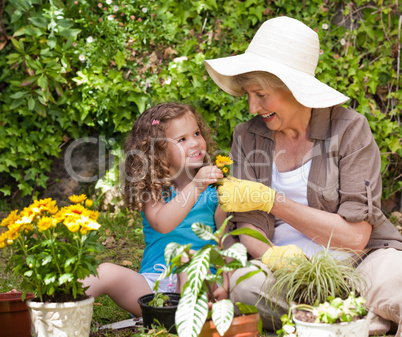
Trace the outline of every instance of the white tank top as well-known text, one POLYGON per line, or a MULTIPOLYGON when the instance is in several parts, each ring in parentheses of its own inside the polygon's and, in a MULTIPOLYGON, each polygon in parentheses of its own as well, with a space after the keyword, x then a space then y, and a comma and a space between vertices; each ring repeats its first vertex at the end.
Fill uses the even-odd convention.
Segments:
MULTIPOLYGON (((301 167, 289 172, 279 172, 274 162, 273 161, 272 182, 272 188, 290 199, 301 204, 308 206, 307 193, 307 186, 308 178, 311 166, 311 159, 301 167)), ((275 217, 275 229, 272 241, 275 245, 282 246, 292 244, 294 244, 304 251, 306 256, 310 257, 325 249, 323 246, 318 244, 279 218, 275 217)), ((342 259, 351 254, 332 250, 330 251, 335 254, 338 259, 342 259)))

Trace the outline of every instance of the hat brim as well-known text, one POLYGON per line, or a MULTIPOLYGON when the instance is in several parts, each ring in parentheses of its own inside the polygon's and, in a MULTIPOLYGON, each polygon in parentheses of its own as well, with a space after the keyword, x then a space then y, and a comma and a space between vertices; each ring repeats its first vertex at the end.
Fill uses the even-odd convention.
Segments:
POLYGON ((209 74, 216 84, 223 90, 233 96, 242 96, 246 93, 233 81, 233 76, 255 71, 263 71, 271 73, 275 75, 282 80, 292 93, 296 100, 304 106, 312 108, 324 108, 342 104, 349 100, 349 98, 336 90, 321 82, 311 75, 305 73, 272 60, 267 61, 264 57, 246 51, 244 54, 209 60, 205 60, 204 64, 209 74))

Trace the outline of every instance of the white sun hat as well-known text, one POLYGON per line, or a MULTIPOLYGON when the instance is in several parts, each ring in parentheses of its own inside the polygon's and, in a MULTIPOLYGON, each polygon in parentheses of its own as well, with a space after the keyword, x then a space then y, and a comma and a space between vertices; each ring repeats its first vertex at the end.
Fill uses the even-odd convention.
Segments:
POLYGON ((302 22, 286 16, 282 16, 265 21, 258 30, 244 54, 209 60, 205 60, 205 67, 211 77, 221 89, 234 96, 243 96, 246 92, 234 81, 233 76, 255 71, 262 71, 272 73, 281 79, 289 89, 297 101, 306 107, 315 108, 329 107, 345 103, 349 98, 315 78, 315 72, 318 62, 320 48, 318 34, 302 22))

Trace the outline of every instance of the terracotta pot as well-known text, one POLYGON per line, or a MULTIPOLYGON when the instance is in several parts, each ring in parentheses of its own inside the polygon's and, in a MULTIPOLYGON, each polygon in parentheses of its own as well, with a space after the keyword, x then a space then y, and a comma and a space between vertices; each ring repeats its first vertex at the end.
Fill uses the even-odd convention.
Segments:
MULTIPOLYGON (((240 316, 234 317, 234 318, 230 327, 224 335, 226 337, 259 337, 258 322, 260 318, 259 314, 257 313, 255 314, 251 314, 240 316)), ((208 320, 204 325, 198 337, 221 337, 217 331, 215 326, 212 320, 208 320)))
POLYGON ((177 334, 175 323, 175 315, 180 298, 180 293, 171 293, 167 292, 161 294, 165 295, 169 295, 169 299, 172 304, 171 306, 161 307, 150 306, 149 303, 154 297, 154 294, 148 294, 143 296, 138 299, 138 302, 141 308, 143 320, 144 327, 151 328, 152 324, 157 325, 158 323, 154 322, 154 318, 170 332, 174 334, 177 334))
POLYGON ((32 337, 39 337, 74 336, 88 337, 90 333, 90 327, 92 318, 94 298, 90 297, 81 301, 57 303, 41 302, 33 300, 28 300, 27 305, 30 311, 32 326, 32 337))
POLYGON ((309 323, 298 320, 293 318, 298 336, 301 337, 367 337, 369 336, 369 327, 372 315, 374 314, 370 310, 366 317, 360 320, 355 321, 351 322, 345 322, 333 324, 317 323, 309 323))
MULTIPOLYGON (((0 335, 3 337, 31 337, 31 325, 29 313, 25 301, 21 301, 22 292, 16 292, 14 293, 0 293, 0 335)), ((26 299, 34 298, 34 294, 27 294, 26 299)))

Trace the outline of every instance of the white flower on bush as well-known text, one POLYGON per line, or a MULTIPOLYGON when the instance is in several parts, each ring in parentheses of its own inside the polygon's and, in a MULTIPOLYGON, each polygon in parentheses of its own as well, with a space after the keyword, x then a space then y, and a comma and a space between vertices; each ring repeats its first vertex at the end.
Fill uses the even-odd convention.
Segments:
POLYGON ((346 43, 346 41, 343 37, 340 41, 341 45, 345 45, 346 43))
POLYGON ((119 10, 119 7, 116 5, 113 6, 113 11, 116 12, 119 10))
POLYGON ((85 55, 81 54, 79 56, 79 60, 83 62, 85 61, 85 55))
POLYGON ((165 84, 169 85, 171 83, 172 79, 171 78, 167 78, 165 81, 165 84))
POLYGON ((143 7, 145 8, 142 8, 142 12, 145 13, 147 13, 148 9, 147 11, 147 8, 143 7))
POLYGON ((113 1, 111 0, 106 0, 106 2, 109 6, 113 1))
POLYGON ((329 26, 327 25, 329 24, 324 23, 323 25, 322 23, 322 28, 325 30, 327 30, 329 26))
POLYGON ((109 20, 114 20, 114 16, 112 15, 108 15, 107 18, 109 20))
POLYGON ((91 36, 90 36, 87 38, 87 42, 90 43, 94 42, 93 41, 93 37, 91 36))

